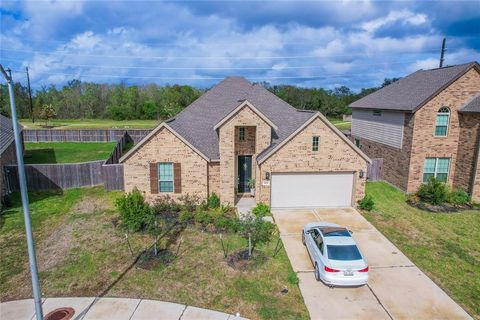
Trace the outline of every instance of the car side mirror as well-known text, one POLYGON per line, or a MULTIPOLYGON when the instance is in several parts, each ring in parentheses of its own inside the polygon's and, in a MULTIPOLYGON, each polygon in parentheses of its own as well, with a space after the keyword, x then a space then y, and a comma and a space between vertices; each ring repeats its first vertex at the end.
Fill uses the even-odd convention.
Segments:
POLYGON ((309 234, 313 232, 313 230, 309 229, 311 230, 307 230, 306 233, 309 234))
POLYGON ((353 234, 353 231, 352 230, 348 230, 349 233, 352 234, 353 234))

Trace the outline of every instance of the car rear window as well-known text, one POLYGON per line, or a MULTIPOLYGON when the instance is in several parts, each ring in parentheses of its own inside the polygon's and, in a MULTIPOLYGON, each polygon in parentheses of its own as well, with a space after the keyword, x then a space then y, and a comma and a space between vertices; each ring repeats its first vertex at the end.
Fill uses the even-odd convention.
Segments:
POLYGON ((329 237, 337 236, 344 237, 351 237, 351 235, 349 231, 345 229, 341 229, 343 230, 338 230, 332 231, 325 233, 324 232, 324 236, 329 237))
POLYGON ((327 245, 328 257, 329 259, 334 260, 344 260, 342 261, 351 260, 358 260, 362 259, 361 255, 356 245, 327 245))

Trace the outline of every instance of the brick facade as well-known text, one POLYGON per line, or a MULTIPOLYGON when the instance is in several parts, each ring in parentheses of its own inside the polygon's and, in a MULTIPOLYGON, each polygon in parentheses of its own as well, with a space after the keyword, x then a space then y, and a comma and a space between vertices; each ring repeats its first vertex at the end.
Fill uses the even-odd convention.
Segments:
MULTIPOLYGON (((411 153, 410 167, 408 181, 407 192, 415 192, 423 181, 423 171, 424 161, 426 157, 446 157, 450 158, 450 166, 448 184, 456 187, 455 177, 467 173, 461 172, 457 173, 457 161, 463 161, 464 159, 458 157, 459 149, 464 147, 460 143, 461 126, 460 117, 458 111, 469 99, 480 91, 480 75, 475 69, 471 69, 432 99, 417 111, 414 116, 414 129, 411 153), (438 137, 434 136, 436 114, 439 109, 445 106, 450 108, 450 117, 447 137, 438 137)), ((460 187, 464 186, 464 182, 460 182, 460 187)))
POLYGON ((478 157, 478 150, 480 142, 480 114, 459 114, 460 130, 459 143, 455 173, 453 177, 453 185, 458 188, 471 192, 476 174, 476 164, 478 157))
POLYGON ((166 128, 162 128, 153 136, 139 149, 124 161, 124 175, 125 191, 130 192, 135 186, 145 194, 147 200, 152 202, 157 198, 166 195, 170 195, 173 199, 177 199, 183 194, 196 195, 203 199, 207 198, 208 186, 208 174, 207 161, 166 128), (158 162, 166 162, 181 163, 181 187, 182 193, 164 193, 152 194, 150 190, 150 173, 149 164, 158 162))
MULTIPOLYGON (((352 205, 356 205, 357 200, 361 199, 364 195, 366 179, 366 174, 364 178, 359 179, 359 171, 362 170, 366 173, 367 166, 367 161, 360 156, 351 146, 346 143, 335 133, 319 118, 317 118, 299 133, 267 159, 260 166, 260 176, 264 177, 266 172, 354 172, 354 190, 353 194, 352 205), (316 152, 312 151, 312 136, 320 136, 320 142, 319 151, 316 152)), ((257 202, 270 203, 270 186, 259 185, 257 193, 257 202)))
POLYGON ((473 187, 474 183, 480 184, 479 179, 475 179, 475 165, 477 159, 480 131, 480 114, 464 114, 457 112, 465 103, 480 91, 480 74, 476 69, 471 69, 434 97, 414 113, 406 113, 405 118, 403 142, 402 149, 398 149, 379 143, 356 137, 360 142, 363 151, 371 158, 384 158, 382 178, 409 193, 415 192, 423 182, 423 172, 425 157, 445 157, 450 158, 450 164, 448 184, 456 188, 461 188, 472 193, 473 198, 478 197, 479 189, 473 187), (434 135, 437 111, 442 107, 448 107, 450 111, 448 133, 446 137, 438 137, 434 135))
POLYGON ((160 196, 167 194, 176 199, 185 194, 196 194, 203 200, 212 192, 218 194, 223 203, 235 204, 237 180, 237 160, 239 155, 252 155, 252 176, 257 182, 256 202, 270 203, 270 187, 261 186, 261 177, 267 172, 354 172, 354 185, 352 205, 364 196, 365 178, 359 179, 359 170, 366 172, 367 162, 348 144, 319 118, 314 120, 263 163, 259 167, 255 157, 271 145, 272 127, 247 104, 218 128, 220 161, 208 161, 199 154, 167 127, 163 127, 124 160, 124 171, 125 191, 130 192, 135 186, 144 193, 148 201, 152 202, 160 196), (181 193, 152 193, 151 181, 155 187, 156 174, 151 174, 151 164, 160 162, 181 163, 181 193), (320 149, 317 153, 311 151, 313 135, 320 136, 320 149), (239 141, 239 127, 245 127, 245 140, 239 141))
MULTIPOLYGON (((271 132, 272 128, 258 115, 247 105, 240 110, 218 129, 219 133, 220 169, 220 198, 222 202, 234 204, 236 195, 236 166, 238 151, 242 151, 246 148, 251 152, 251 147, 247 142, 237 149, 235 141, 238 139, 238 127, 255 127, 255 152, 252 158, 252 165, 253 171, 252 178, 256 178, 256 169, 255 156, 271 144, 271 132)), ((252 130, 246 130, 251 134, 252 130)), ((250 136, 250 141, 253 139, 250 136)))
POLYGON ((209 194, 214 193, 218 195, 220 195, 220 162, 210 162, 208 165, 208 192, 209 194))
POLYGON ((480 145, 477 151, 477 160, 475 165, 475 169, 472 188, 472 200, 478 203, 480 203, 480 145))

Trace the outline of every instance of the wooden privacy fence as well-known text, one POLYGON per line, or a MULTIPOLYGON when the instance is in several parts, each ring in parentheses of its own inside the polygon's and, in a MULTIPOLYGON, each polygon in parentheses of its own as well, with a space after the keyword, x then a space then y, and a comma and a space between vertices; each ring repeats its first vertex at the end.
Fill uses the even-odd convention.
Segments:
POLYGON ((376 159, 371 159, 373 163, 369 164, 368 163, 367 172, 367 179, 370 181, 376 181, 381 179, 383 163, 383 158, 374 158, 376 159))
POLYGON ((140 141, 144 137, 151 132, 151 129, 127 129, 129 130, 121 129, 23 129, 24 142, 115 142, 122 138, 126 131, 135 143, 140 141))
MULTIPOLYGON (((25 165, 25 170, 27 182, 28 191, 43 190, 60 190, 85 186, 94 186, 103 184, 102 169, 103 160, 95 161, 81 163, 67 164, 33 164, 25 165)), ((19 191, 18 173, 16 165, 8 165, 4 167, 7 187, 9 192, 19 191)))
MULTIPOLYGON (((123 190, 124 186, 123 171, 123 164, 119 164, 118 161, 129 143, 133 143, 133 139, 128 132, 124 131, 107 160, 93 161, 80 163, 62 164, 35 164, 25 165, 28 191, 49 190, 60 190, 88 186, 104 185, 105 190, 123 190)), ((19 190, 18 173, 16 165, 8 165, 3 167, 5 174, 5 180, 7 188, 7 193, 19 190)))
MULTIPOLYGON (((61 190, 80 187, 104 185, 106 190, 123 190, 123 164, 118 164, 104 165, 104 160, 94 161, 81 163, 65 164, 30 164, 25 166, 28 191, 53 190, 61 190)), ((5 174, 5 181, 8 194, 19 190, 18 173, 16 165, 8 165, 3 167, 5 174)))

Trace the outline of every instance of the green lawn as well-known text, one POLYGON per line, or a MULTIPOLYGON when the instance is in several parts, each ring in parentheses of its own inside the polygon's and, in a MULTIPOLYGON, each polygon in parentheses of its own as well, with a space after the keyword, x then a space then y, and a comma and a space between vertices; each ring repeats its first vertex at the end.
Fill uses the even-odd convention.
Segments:
POLYGON ((367 186, 367 194, 371 195, 375 202, 375 209, 371 212, 363 212, 364 216, 371 222, 398 247, 420 268, 426 273, 454 299, 476 318, 480 318, 480 210, 465 211, 456 213, 432 213, 413 208, 405 202, 406 198, 405 194, 384 182, 369 182, 367 186))
MULTIPOLYGON (((118 215, 112 204, 121 192, 106 192, 100 187, 67 190, 63 193, 30 193, 32 222, 36 245, 42 292, 44 296, 97 296, 103 294, 107 296, 146 298, 170 301, 234 313, 239 312, 243 316, 253 319, 308 319, 308 314, 298 287, 298 279, 292 269, 285 251, 281 249, 276 257, 271 257, 278 239, 258 248, 263 252, 264 259, 257 259, 255 267, 242 271, 230 267, 224 259, 219 233, 203 232, 196 226, 187 227, 169 247, 168 253, 176 257, 169 262, 153 264, 149 268, 136 264, 125 239, 125 230, 115 224, 118 215), (288 288, 288 294, 281 293, 283 288, 288 288)), ((28 271, 27 252, 19 197, 15 194, 12 207, 0 216, 0 301, 31 297, 30 275, 28 271)), ((151 245, 153 240, 150 236, 139 234, 129 234, 129 241, 135 256, 141 251, 151 245)), ((245 248, 245 241, 234 234, 221 234, 230 252, 245 248)))
POLYGON ((344 121, 343 119, 339 118, 330 118, 329 116, 328 120, 339 129, 342 130, 347 130, 351 129, 351 122, 349 121, 344 121))
MULTIPOLYGON (((119 121, 108 119, 56 119, 49 121, 49 125, 53 125, 55 129, 106 129, 110 128, 117 129, 148 129, 153 128, 161 121, 155 120, 125 120, 119 121)), ((42 126, 46 123, 42 120, 38 120, 33 124, 30 119, 21 119, 20 123, 28 129, 42 129, 42 126)))
MULTIPOLYGON (((50 125, 53 125, 55 129, 104 129, 108 128, 121 129, 148 129, 153 128, 161 121, 155 120, 127 120, 119 121, 108 119, 55 119, 50 121, 50 125)), ((21 119, 20 122, 26 129, 41 129, 44 124, 44 121, 37 121, 33 123, 28 119, 21 119)), ((335 126, 341 130, 345 130, 350 129, 351 123, 338 118, 328 118, 335 126)))
POLYGON ((37 143, 25 143, 25 153, 24 158, 26 164, 53 163, 72 163, 99 160, 106 160, 113 150, 116 144, 115 142, 88 142, 84 143, 76 142, 39 142, 37 143))

